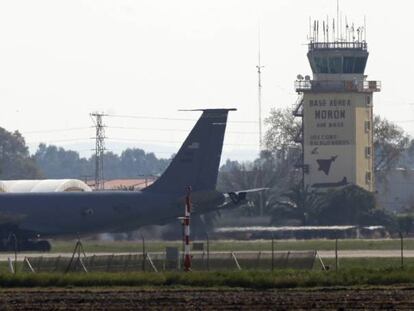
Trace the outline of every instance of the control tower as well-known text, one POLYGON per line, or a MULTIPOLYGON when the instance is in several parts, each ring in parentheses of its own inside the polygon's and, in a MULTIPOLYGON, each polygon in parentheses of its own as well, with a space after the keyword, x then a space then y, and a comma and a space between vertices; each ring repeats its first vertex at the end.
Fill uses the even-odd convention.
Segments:
POLYGON ((314 190, 324 190, 336 188, 350 184, 355 184, 369 191, 374 191, 373 153, 373 92, 379 92, 381 87, 379 81, 367 81, 365 71, 368 55, 367 44, 362 34, 363 28, 353 29, 346 25, 346 34, 339 39, 329 40, 328 29, 324 27, 324 40, 320 40, 316 25, 314 29, 314 36, 309 40, 307 56, 312 70, 312 77, 299 75, 295 83, 295 89, 299 96, 293 112, 296 117, 302 118, 302 130, 296 137, 295 141, 302 144, 302 163, 298 166, 302 167, 304 185, 314 190))

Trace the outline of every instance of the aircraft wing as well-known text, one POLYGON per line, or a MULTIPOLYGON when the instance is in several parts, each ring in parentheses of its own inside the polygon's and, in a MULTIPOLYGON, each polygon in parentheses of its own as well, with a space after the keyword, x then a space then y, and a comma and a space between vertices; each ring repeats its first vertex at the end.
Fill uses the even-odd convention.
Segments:
POLYGON ((270 188, 253 188, 255 189, 250 189, 233 192, 228 192, 227 194, 233 203, 238 203, 244 200, 248 200, 249 195, 250 195, 254 193, 262 192, 267 190, 270 188))
POLYGON ((216 191, 211 191, 195 192, 191 194, 191 199, 193 203, 193 213, 202 214, 220 210, 236 208, 248 203, 250 195, 265 191, 270 188, 256 188, 254 189, 250 189, 238 191, 233 192, 223 193, 216 191))
POLYGON ((227 197, 230 199, 227 203, 228 206, 231 202, 235 207, 237 207, 248 202, 251 195, 254 194, 258 193, 263 192, 269 189, 270 188, 253 188, 255 189, 250 189, 233 192, 229 192, 224 196, 229 196, 227 197))

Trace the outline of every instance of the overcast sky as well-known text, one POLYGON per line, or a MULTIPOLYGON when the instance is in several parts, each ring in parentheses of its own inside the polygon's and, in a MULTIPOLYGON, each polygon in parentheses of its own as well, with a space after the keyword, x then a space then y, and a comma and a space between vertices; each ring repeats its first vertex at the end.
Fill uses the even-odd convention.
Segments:
MULTIPOLYGON (((90 112, 97 110, 112 114, 192 119, 187 121, 148 119, 105 118, 108 148, 118 152, 127 145, 145 148, 163 157, 176 150, 199 114, 195 112, 178 112, 179 109, 234 107, 239 111, 231 113, 225 144, 224 156, 242 160, 253 157, 258 149, 257 75, 258 26, 260 22, 263 75, 263 116, 273 107, 290 107, 297 98, 292 85, 297 74, 310 74, 310 69, 306 57, 309 16, 322 19, 328 15, 336 17, 336 0, 300 0, 244 1, 240 0, 178 1, 87 0, 51 1, 0 1, 0 100, 1 106, 0 125, 10 131, 18 129, 23 133, 32 149, 41 141, 76 149, 84 154, 89 154, 93 145, 90 112)), ((414 136, 414 96, 411 91, 414 71, 414 30, 412 18, 414 2, 409 0, 382 1, 372 0, 340 0, 340 9, 349 20, 362 25, 366 14, 367 26, 367 38, 370 55, 366 71, 369 79, 382 81, 383 91, 374 95, 375 113, 397 122, 414 136)))

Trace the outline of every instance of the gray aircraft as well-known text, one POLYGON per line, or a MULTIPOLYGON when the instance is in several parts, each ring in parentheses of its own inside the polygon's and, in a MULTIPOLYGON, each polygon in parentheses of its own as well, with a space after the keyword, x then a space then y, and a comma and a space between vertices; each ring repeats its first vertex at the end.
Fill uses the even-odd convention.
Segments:
POLYGON ((0 193, 0 235, 1 239, 0 250, 13 249, 13 244, 9 236, 13 234, 17 235, 20 250, 28 249, 49 250, 51 245, 45 240, 39 240, 35 237, 44 237, 85 235, 106 232, 124 232, 136 229, 144 225, 164 224, 183 216, 186 187, 190 186, 192 190, 191 196, 194 212, 200 214, 216 210, 235 207, 246 202, 246 192, 228 193, 224 194, 215 190, 223 144, 228 112, 236 109, 204 109, 199 119, 174 158, 162 176, 151 185, 141 191, 106 191, 84 192, 40 193, 0 193))

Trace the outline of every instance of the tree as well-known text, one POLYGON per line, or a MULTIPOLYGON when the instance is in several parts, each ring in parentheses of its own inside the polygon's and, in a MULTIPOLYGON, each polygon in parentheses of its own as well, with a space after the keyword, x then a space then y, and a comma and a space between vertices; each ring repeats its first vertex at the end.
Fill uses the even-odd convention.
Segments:
POLYGON ((0 127, 0 178, 5 180, 12 179, 31 179, 40 178, 41 174, 33 158, 31 158, 23 136, 17 131, 12 133, 0 127))
POLYGON ((297 150, 298 146, 294 141, 301 128, 301 124, 299 120, 292 115, 292 110, 287 108, 283 109, 278 109, 272 108, 270 112, 270 116, 265 119, 265 124, 269 127, 265 134, 264 140, 266 149, 270 151, 275 154, 279 158, 285 158, 291 149, 297 150))
POLYGON ((59 178, 81 178, 81 176, 85 176, 92 175, 93 170, 93 166, 92 162, 79 156, 78 152, 73 151, 52 145, 47 146, 46 144, 40 143, 34 157, 35 160, 45 177, 58 179, 59 178))
POLYGON ((314 225, 318 223, 318 216, 324 205, 324 196, 313 191, 310 191, 308 187, 303 188, 302 185, 296 184, 290 190, 282 195, 279 201, 275 202, 272 214, 272 222, 277 222, 295 219, 299 221, 301 225, 314 225))
POLYGON ((397 227, 398 231, 407 235, 414 230, 414 216, 411 214, 400 214, 396 216, 397 227))
POLYGON ((325 203, 319 214, 319 224, 324 225, 388 225, 392 222, 384 210, 377 208, 376 205, 375 194, 355 185, 350 185, 340 189, 327 192, 325 196, 325 203))
POLYGON ((393 216, 389 214, 384 210, 376 207, 375 197, 374 194, 355 185, 348 186, 327 192, 319 192, 311 191, 307 188, 303 189, 299 184, 290 189, 287 193, 283 194, 282 199, 275 204, 272 215, 272 219, 274 223, 279 223, 294 220, 298 221, 302 225, 358 225, 362 226, 371 225, 383 225, 392 230, 395 230, 395 220, 393 216))
MULTIPOLYGON (((260 157, 253 162, 240 163, 236 161, 227 160, 225 164, 220 168, 217 187, 218 191, 226 192, 243 190, 257 188, 273 188, 269 191, 265 192, 259 192, 250 196, 250 205, 244 209, 245 213, 249 215, 262 215, 268 211, 272 206, 268 205, 272 202, 271 198, 275 193, 276 189, 273 189, 275 185, 281 181, 280 174, 278 170, 277 164, 271 152, 265 150, 261 152, 260 157)), ((289 181, 288 177, 284 182, 289 181)))
POLYGON ((123 178, 136 178, 137 176, 148 175, 157 175, 161 173, 165 170, 168 165, 170 161, 165 159, 159 159, 152 153, 147 153, 143 150, 138 148, 128 148, 122 152, 119 159, 120 163, 121 171, 123 178))
POLYGON ((384 177, 390 169, 395 168, 401 157, 408 148, 410 143, 410 139, 403 129, 394 123, 382 118, 379 116, 375 116, 373 125, 374 131, 374 139, 375 161, 374 167, 378 177, 384 177))
POLYGON ((235 170, 240 170, 242 166, 242 164, 237 161, 233 161, 229 159, 227 159, 225 163, 221 166, 219 171, 222 173, 227 173, 231 172, 235 170))
MULTIPOLYGON (((94 177, 95 157, 93 154, 90 158, 81 158, 78 152, 64 149, 64 148, 51 145, 40 144, 34 156, 35 161, 39 166, 44 175, 48 178, 80 178, 84 176, 94 177)), ((163 172, 170 161, 166 159, 159 159, 152 153, 145 153, 144 150, 136 148, 137 149, 126 149, 119 155, 109 151, 104 154, 104 176, 106 179, 125 178, 136 178, 145 175, 157 175, 163 172)))
POLYGON ((269 126, 264 139, 266 147, 273 157, 275 162, 276 171, 273 187, 281 188, 284 193, 300 180, 300 172, 297 168, 297 166, 301 161, 301 147, 295 140, 301 129, 301 122, 293 116, 291 109, 285 108, 287 109, 272 109, 269 117, 265 119, 265 123, 269 126))

